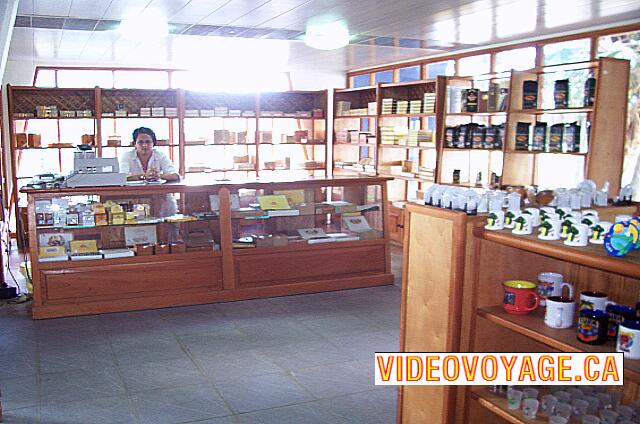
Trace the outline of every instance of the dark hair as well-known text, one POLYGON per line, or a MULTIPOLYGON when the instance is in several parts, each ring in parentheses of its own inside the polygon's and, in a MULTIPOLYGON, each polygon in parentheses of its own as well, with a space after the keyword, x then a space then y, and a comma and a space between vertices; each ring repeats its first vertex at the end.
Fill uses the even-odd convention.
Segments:
POLYGON ((139 134, 144 134, 149 135, 152 139, 153 144, 155 147, 157 140, 154 131, 149 128, 145 127, 139 127, 133 131, 132 138, 133 136, 133 144, 135 145, 137 138, 139 134))

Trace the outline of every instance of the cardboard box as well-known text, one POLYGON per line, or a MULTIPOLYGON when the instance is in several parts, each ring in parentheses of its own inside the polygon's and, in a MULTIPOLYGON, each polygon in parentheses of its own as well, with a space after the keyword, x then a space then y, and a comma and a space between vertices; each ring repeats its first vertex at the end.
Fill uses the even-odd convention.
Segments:
POLYGON ((39 134, 33 134, 29 133, 31 134, 27 134, 27 139, 28 147, 35 148, 40 148, 41 146, 41 135, 39 134))

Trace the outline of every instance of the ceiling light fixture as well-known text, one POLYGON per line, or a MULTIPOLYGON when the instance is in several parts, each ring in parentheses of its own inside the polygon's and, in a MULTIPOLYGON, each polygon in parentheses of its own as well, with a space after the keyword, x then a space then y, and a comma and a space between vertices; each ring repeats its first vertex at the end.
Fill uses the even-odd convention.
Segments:
POLYGON ((312 24, 308 24, 304 39, 305 43, 310 47, 323 50, 331 50, 340 48, 348 45, 350 38, 347 26, 341 21, 333 21, 335 22, 312 24))
POLYGON ((126 38, 137 41, 152 40, 162 38, 168 35, 168 25, 166 17, 157 10, 147 10, 136 16, 124 18, 121 22, 119 28, 120 33, 126 38))

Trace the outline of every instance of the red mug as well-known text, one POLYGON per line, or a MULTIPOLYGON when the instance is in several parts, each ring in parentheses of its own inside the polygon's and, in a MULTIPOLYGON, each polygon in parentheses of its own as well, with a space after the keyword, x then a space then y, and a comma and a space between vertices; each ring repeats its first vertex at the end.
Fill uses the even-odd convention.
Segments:
POLYGON ((537 288, 536 284, 528 281, 520 280, 510 280, 503 283, 504 291, 503 308, 507 313, 516 314, 527 314, 538 308, 540 299, 537 293, 537 288))

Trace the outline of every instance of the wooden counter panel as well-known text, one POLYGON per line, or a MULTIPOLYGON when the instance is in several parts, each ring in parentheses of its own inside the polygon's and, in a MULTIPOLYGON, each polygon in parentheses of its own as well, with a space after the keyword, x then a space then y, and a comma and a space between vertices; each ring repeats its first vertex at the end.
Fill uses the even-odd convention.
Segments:
POLYGON ((220 257, 212 259, 184 261, 169 261, 153 263, 144 263, 132 265, 116 265, 94 266, 83 268, 75 268, 62 271, 42 271, 42 275, 46 292, 44 297, 45 301, 67 301, 72 298, 78 299, 83 302, 96 299, 115 298, 124 294, 128 297, 146 293, 202 288, 210 290, 222 290, 222 266, 220 257))
POLYGON ((342 278, 352 276, 362 275, 367 273, 378 274, 385 272, 385 245, 374 245, 370 246, 343 248, 336 248, 328 250, 302 251, 284 253, 244 256, 238 256, 235 260, 236 279, 239 287, 251 287, 299 282, 312 281, 334 276, 342 278))

